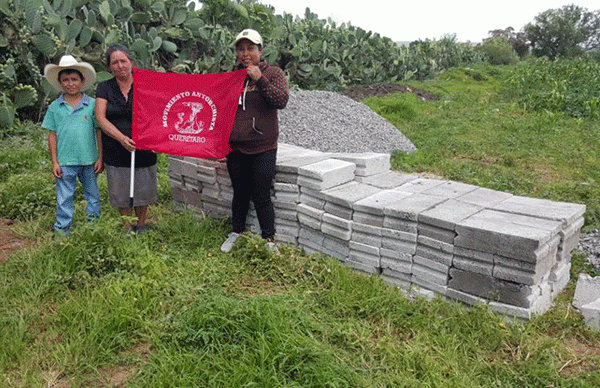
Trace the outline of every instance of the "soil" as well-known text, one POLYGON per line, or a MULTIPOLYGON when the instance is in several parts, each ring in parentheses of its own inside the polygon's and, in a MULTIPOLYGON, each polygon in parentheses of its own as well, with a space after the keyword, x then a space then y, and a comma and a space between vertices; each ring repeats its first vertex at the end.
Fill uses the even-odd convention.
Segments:
POLYGON ((16 236, 11 230, 11 226, 13 225, 13 221, 8 219, 0 219, 0 264, 4 263, 6 257, 16 251, 26 247, 32 244, 32 241, 16 236))
POLYGON ((407 85, 389 84, 369 84, 367 85, 356 85, 351 87, 346 90, 341 92, 341 94, 353 99, 357 101, 361 101, 365 98, 373 96, 384 96, 390 93, 401 92, 406 92, 413 93, 425 101, 430 101, 439 99, 439 97, 429 93, 424 90, 413 88, 407 85))

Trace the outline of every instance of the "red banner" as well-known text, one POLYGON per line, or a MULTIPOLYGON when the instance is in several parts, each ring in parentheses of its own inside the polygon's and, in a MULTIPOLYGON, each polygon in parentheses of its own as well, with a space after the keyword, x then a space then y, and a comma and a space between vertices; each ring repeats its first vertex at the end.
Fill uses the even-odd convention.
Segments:
POLYGON ((228 144, 239 100, 246 74, 245 70, 214 74, 183 74, 158 72, 134 68, 132 138, 138 148, 172 155, 196 157, 210 159, 219 159, 225 157, 230 149, 228 144))

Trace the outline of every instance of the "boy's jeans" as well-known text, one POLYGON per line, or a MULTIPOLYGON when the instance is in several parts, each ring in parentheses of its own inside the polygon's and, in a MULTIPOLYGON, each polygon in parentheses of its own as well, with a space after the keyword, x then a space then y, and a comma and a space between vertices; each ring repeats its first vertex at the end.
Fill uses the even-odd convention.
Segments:
POLYGON ((78 165, 74 166, 61 166, 62 173, 63 175, 61 179, 56 179, 56 198, 57 202, 56 215, 56 222, 53 229, 58 232, 61 231, 68 234, 73 218, 73 200, 78 178, 82 185, 85 200, 87 201, 86 212, 88 221, 98 218, 100 214, 100 195, 97 183, 97 176, 92 165, 78 165))

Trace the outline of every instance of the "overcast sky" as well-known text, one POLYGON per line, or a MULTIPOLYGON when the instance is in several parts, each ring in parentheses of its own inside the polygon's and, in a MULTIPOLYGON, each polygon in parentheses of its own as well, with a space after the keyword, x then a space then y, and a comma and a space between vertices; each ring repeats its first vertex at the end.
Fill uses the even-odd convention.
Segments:
POLYGON ((277 14, 289 13, 303 17, 307 7, 321 19, 331 18, 338 23, 349 21, 354 26, 386 36, 396 41, 409 41, 429 39, 439 39, 448 34, 455 34, 459 41, 479 42, 488 37, 489 30, 513 27, 517 32, 528 23, 532 22, 537 15, 549 9, 557 9, 569 4, 575 4, 586 8, 591 11, 600 9, 600 1, 574 0, 514 0, 492 1, 472 0, 436 1, 420 0, 412 1, 390 0, 302 0, 259 0, 260 3, 273 5, 277 14))

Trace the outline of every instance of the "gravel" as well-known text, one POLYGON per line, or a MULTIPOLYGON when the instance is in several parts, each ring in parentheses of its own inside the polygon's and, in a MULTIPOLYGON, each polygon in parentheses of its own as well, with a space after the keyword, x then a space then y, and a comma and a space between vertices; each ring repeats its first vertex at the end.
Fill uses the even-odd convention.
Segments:
POLYGON ((357 153, 365 152, 390 153, 394 150, 410 153, 416 150, 414 144, 408 139, 393 125, 362 103, 355 101, 350 98, 334 92, 320 91, 291 91, 287 107, 279 112, 280 142, 324 152, 334 152, 357 153))
POLYGON ((594 230, 580 237, 578 249, 579 249, 586 253, 589 263, 595 267, 596 269, 600 270, 600 230, 594 230))

